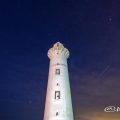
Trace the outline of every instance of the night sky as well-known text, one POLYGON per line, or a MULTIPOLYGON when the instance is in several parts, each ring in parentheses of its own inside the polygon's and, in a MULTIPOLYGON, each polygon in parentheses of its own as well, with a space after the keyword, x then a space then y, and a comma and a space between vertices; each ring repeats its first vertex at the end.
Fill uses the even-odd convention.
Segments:
POLYGON ((73 107, 75 120, 120 120, 120 112, 108 113, 104 112, 104 107, 111 106, 120 107, 120 0, 54 0, 13 0, 1 0, 0 3, 0 97, 0 120, 43 120, 46 93, 48 76, 49 62, 47 55, 48 50, 55 42, 60 41, 70 52, 70 58, 68 59, 68 63, 72 97, 73 107))

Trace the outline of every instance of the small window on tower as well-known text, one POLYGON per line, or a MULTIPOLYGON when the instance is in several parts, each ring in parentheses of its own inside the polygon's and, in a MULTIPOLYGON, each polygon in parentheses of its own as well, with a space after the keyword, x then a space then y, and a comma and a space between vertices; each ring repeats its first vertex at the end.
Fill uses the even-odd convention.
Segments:
POLYGON ((58 116, 58 112, 56 112, 56 116, 58 116))
POLYGON ((58 100, 60 99, 60 91, 55 91, 55 99, 58 100))
POLYGON ((56 75, 60 75, 60 69, 56 69, 55 73, 56 75))

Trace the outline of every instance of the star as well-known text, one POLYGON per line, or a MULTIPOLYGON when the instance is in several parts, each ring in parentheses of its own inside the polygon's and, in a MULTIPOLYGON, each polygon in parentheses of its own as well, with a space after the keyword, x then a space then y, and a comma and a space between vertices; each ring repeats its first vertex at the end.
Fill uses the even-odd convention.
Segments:
POLYGON ((112 20, 111 16, 109 19, 108 17, 109 22, 113 21, 112 20))
POLYGON ((107 19, 106 20, 108 24, 112 22, 113 18, 111 17, 107 17, 107 19))

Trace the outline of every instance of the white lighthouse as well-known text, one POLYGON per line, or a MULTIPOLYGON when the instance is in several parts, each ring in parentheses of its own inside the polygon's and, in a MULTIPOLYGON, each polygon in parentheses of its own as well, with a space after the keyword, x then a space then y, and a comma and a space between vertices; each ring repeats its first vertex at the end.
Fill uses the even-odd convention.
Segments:
POLYGON ((69 80, 68 71, 67 63, 67 59, 69 56, 69 51, 65 48, 64 47, 60 42, 58 42, 54 44, 52 48, 50 48, 48 52, 48 56, 50 60, 49 74, 48 81, 47 92, 46 97, 46 101, 44 115, 44 120, 74 120, 72 106, 71 96, 69 80))

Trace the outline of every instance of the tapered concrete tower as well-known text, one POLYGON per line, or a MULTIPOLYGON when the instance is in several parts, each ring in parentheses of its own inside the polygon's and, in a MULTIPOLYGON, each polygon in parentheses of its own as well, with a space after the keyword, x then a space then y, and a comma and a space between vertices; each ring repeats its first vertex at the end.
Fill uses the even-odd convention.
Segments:
POLYGON ((44 115, 44 120, 73 120, 73 114, 71 98, 70 86, 69 81, 68 70, 67 63, 67 59, 69 56, 69 51, 65 48, 64 47, 60 42, 55 43, 57 44, 52 45, 54 46, 48 51, 48 56, 50 60, 49 74, 48 81, 47 92, 46 97, 46 101, 44 115))

